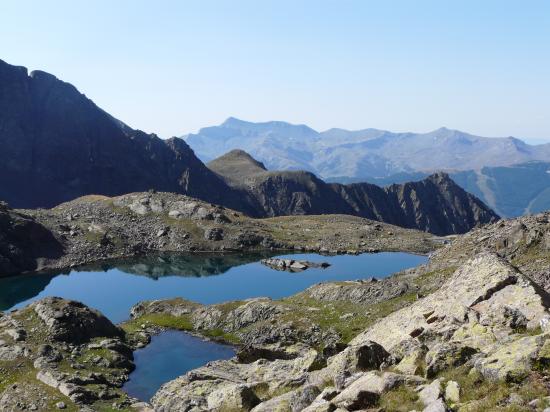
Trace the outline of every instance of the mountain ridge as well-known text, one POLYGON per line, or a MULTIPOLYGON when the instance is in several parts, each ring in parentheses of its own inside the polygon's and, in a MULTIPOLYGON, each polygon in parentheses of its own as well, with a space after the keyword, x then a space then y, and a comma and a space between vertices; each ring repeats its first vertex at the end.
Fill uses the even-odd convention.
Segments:
POLYGON ((0 157, 0 197, 14 207, 49 207, 88 194, 116 195, 136 191, 144 191, 152 189, 182 193, 234 207, 238 206, 239 198, 219 177, 207 169, 183 140, 176 138, 162 140, 157 135, 135 130, 111 116, 71 85, 46 72, 35 70, 29 74, 26 68, 12 65, 0 60, 0 157))
MULTIPOLYGON (((347 214, 400 224, 439 234, 464 232, 479 224, 491 222, 499 217, 476 199, 452 183, 429 184, 428 180, 421 184, 396 188, 394 192, 368 184, 352 187, 327 184, 310 171, 273 171, 242 151, 233 152, 207 167, 197 157, 186 141, 176 137, 164 140, 155 135, 136 130, 102 110, 75 87, 46 72, 34 71, 29 75, 26 68, 12 66, 0 60, 0 186, 0 198, 16 208, 49 207, 87 195, 103 195, 111 197, 133 192, 156 191, 178 193, 239 211, 254 217, 313 214, 347 214), (442 202, 441 208, 432 208, 432 202, 442 202), (440 191, 446 186, 449 197, 440 191)), ((304 125, 290 125, 283 122, 269 122, 259 126, 232 118, 225 122, 226 129, 237 130, 239 134, 255 138, 255 131, 260 127, 265 148, 275 154, 272 144, 282 137, 291 137, 297 146, 292 153, 297 160, 307 155, 304 137, 312 144, 318 143, 318 133, 304 125)), ((222 139, 224 134, 213 128, 212 133, 222 139)))
POLYGON ((488 166, 506 166, 532 160, 550 161, 550 144, 530 145, 514 137, 483 137, 443 127, 426 133, 397 133, 372 128, 353 131, 337 128, 319 132, 305 125, 296 125, 279 121, 257 123, 244 121, 231 117, 220 125, 201 129, 198 133, 182 136, 202 160, 209 161, 233 149, 243 149, 273 170, 308 170, 326 179, 339 176, 354 177, 385 177, 396 173, 473 170, 488 166))
POLYGON ((461 188, 445 173, 440 172, 427 177, 421 181, 396 184, 384 188, 370 183, 356 183, 348 185, 325 182, 312 173, 305 171, 270 171, 258 166, 259 162, 243 150, 234 150, 208 163, 207 166, 214 172, 223 177, 228 184, 246 194, 257 210, 265 216, 327 214, 347 214, 390 223, 409 228, 420 228, 435 234, 462 233, 481 223, 491 223, 499 217, 481 201, 461 188))

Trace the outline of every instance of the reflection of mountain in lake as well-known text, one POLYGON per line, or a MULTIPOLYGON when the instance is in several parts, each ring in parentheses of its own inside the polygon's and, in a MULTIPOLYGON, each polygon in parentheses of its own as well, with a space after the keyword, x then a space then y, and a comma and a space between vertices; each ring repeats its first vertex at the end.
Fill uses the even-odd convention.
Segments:
POLYGON ((276 255, 275 253, 263 252, 256 253, 238 253, 216 254, 201 254, 179 255, 171 254, 155 255, 147 257, 116 261, 94 266, 88 266, 78 269, 87 271, 98 270, 107 271, 112 269, 116 269, 129 274, 145 276, 155 279, 167 276, 194 277, 202 277, 223 274, 233 267, 260 261, 262 259, 276 255))
POLYGON ((20 276, 0 279, 0 289, 3 293, 0 293, 0 310, 2 311, 11 308, 16 304, 36 296, 46 288, 50 282, 56 275, 44 274, 38 274, 40 275, 20 276))

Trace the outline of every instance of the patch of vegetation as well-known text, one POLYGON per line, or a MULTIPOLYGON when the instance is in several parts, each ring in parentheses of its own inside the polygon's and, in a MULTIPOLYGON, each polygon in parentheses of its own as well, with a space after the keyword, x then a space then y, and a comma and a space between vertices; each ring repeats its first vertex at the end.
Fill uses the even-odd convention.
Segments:
POLYGON ((419 400, 418 393, 412 388, 404 385, 381 395, 378 405, 385 411, 406 412, 414 410, 423 410, 424 408, 422 404, 419 400))
POLYGON ((222 341, 227 343, 236 344, 240 343, 240 339, 235 334, 226 332, 221 329, 214 329, 210 330, 205 331, 201 330, 200 333, 204 336, 209 337, 215 340, 222 341))
POLYGON ((187 331, 193 330, 193 325, 189 315, 174 316, 169 314, 161 313, 153 313, 151 314, 147 314, 136 319, 131 320, 122 324, 121 326, 126 333, 134 333, 140 331, 142 324, 150 324, 172 329, 187 331))
POLYGON ((464 410, 468 412, 500 411, 507 412, 532 411, 532 408, 520 405, 508 404, 508 400, 511 394, 517 394, 527 403, 538 398, 542 406, 544 403, 544 398, 548 393, 548 389, 539 375, 535 374, 530 375, 519 383, 513 383, 502 381, 493 381, 485 379, 478 373, 470 372, 469 368, 465 366, 450 369, 441 373, 439 377, 445 380, 453 380, 457 382, 461 389, 461 403, 467 404, 464 410))
POLYGON ((380 319, 399 309, 408 305, 416 300, 416 293, 410 293, 372 305, 354 303, 347 301, 336 301, 330 302, 320 301, 309 297, 304 293, 280 300, 281 302, 292 305, 292 310, 285 313, 283 316, 283 321, 291 321, 295 323, 305 322, 306 326, 314 323, 325 330, 331 329, 336 331, 341 337, 343 342, 347 343, 364 330, 380 319), (348 314, 352 315, 346 318, 348 314))
POLYGON ((171 217, 166 214, 162 214, 161 219, 164 224, 171 227, 178 227, 182 229, 186 232, 190 234, 193 238, 200 239, 204 238, 204 230, 200 227, 193 221, 187 218, 182 218, 180 219, 171 217))

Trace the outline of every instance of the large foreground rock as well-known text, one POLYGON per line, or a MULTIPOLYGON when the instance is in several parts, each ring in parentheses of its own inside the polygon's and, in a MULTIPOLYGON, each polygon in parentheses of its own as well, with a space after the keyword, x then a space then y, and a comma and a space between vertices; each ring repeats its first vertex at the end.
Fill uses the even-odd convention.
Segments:
POLYGON ((387 350, 396 354, 404 347, 417 347, 420 343, 433 345, 438 342, 455 340, 478 350, 490 349, 491 344, 510 334, 519 328, 534 329, 547 322, 549 315, 550 296, 543 290, 505 261, 494 254, 484 253, 468 262, 454 273, 449 280, 437 291, 413 304, 390 315, 374 325, 353 340, 351 344, 360 344, 367 341, 373 341, 380 344, 387 350))
POLYGON ((96 337, 122 337, 123 331, 111 323, 107 318, 97 311, 86 306, 79 302, 53 297, 49 297, 33 304, 32 307, 40 319, 46 326, 50 336, 55 340, 73 343, 82 343, 96 337))

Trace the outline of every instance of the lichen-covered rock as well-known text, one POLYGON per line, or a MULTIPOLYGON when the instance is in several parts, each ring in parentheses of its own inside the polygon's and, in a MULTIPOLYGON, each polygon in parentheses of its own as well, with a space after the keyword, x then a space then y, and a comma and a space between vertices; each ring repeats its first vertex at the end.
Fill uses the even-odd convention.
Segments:
MULTIPOLYGON (((315 369, 319 361, 319 354, 314 350, 310 350, 302 356, 292 359, 278 359, 271 361, 261 359, 254 362, 245 364, 239 363, 234 360, 213 362, 187 373, 187 374, 163 385, 155 395, 151 401, 154 407, 161 411, 177 411, 184 410, 188 407, 195 406, 201 410, 207 410, 215 402, 223 402, 226 397, 228 402, 232 399, 253 399, 244 395, 235 396, 236 384, 241 394, 249 393, 248 389, 244 392, 244 388, 251 388, 259 399, 263 401, 268 400, 278 393, 287 392, 306 382, 309 371, 315 369), (211 393, 217 395, 210 398, 211 393)), ((247 402, 248 406, 254 402, 247 402)))
MULTIPOLYGON (((485 358, 480 359, 476 362, 475 366, 486 379, 497 380, 518 381, 524 378, 532 370, 533 366, 539 357, 539 353, 543 348, 550 336, 549 334, 534 336, 528 336, 514 340, 507 344, 502 344, 493 352, 485 358)), ((544 360, 546 355, 543 350, 541 355, 544 360)))
POLYGON ((448 368, 460 366, 467 362, 471 357, 477 353, 476 349, 464 345, 459 342, 443 342, 437 344, 427 353, 425 358, 427 366, 426 369, 426 376, 429 378, 433 378, 440 372, 448 368))
POLYGON ((445 389, 445 399, 448 403, 452 403, 456 404, 460 402, 460 386, 456 381, 452 381, 452 380, 447 382, 445 389))
POLYGON ((387 365, 391 355, 380 345, 375 342, 370 341, 366 341, 359 345, 353 345, 348 347, 338 354, 329 359, 328 364, 328 368, 334 377, 336 387, 341 388, 346 378, 357 372, 359 372, 379 369, 383 365, 387 365))
POLYGON ((315 400, 315 399, 321 392, 318 387, 311 385, 307 385, 288 392, 261 403, 251 410, 254 412, 298 412, 302 411, 315 400))
POLYGON ((425 381, 421 378, 388 372, 380 373, 371 371, 364 374, 350 384, 331 400, 334 405, 352 410, 356 410, 373 406, 380 395, 403 384, 419 384, 425 381))
POLYGON ((464 325, 472 325, 483 320, 493 329, 498 328, 500 334, 510 334, 514 332, 509 322, 502 322, 505 311, 515 310, 525 316, 527 328, 536 328, 548 314, 550 296, 520 273, 507 262, 495 255, 486 253, 474 258, 457 270, 439 290, 408 307, 395 312, 374 325, 353 340, 351 344, 360 344, 366 341, 375 341, 391 352, 405 342, 413 340, 431 344, 441 341, 447 341, 464 325))
POLYGON ((67 300, 55 297, 49 297, 32 304, 31 306, 42 322, 46 325, 48 332, 54 340, 77 343, 85 342, 95 337, 121 337, 123 334, 122 330, 114 325, 104 316, 97 311, 91 309, 79 302, 67 300))

